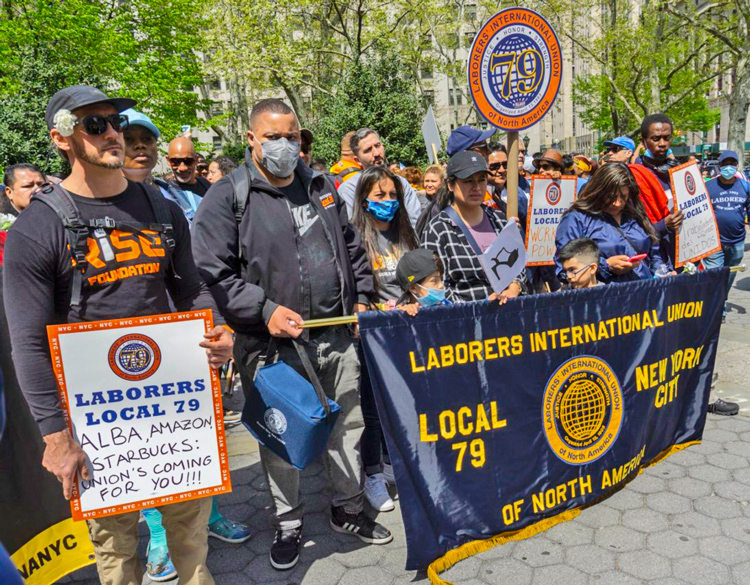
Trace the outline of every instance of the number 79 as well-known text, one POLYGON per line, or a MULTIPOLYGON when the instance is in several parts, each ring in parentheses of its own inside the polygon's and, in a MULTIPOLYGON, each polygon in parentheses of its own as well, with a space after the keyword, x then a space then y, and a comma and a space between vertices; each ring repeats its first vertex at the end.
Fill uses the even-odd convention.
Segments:
POLYGON ((490 62, 490 69, 493 74, 497 67, 506 65, 508 66, 500 88, 502 97, 506 99, 511 95, 511 76, 514 66, 518 74, 517 90, 521 93, 529 93, 535 90, 540 84, 543 77, 543 63, 542 58, 538 51, 534 49, 528 49, 518 54, 514 53, 492 54, 490 62), (531 64, 527 63, 526 56, 531 56, 531 64))

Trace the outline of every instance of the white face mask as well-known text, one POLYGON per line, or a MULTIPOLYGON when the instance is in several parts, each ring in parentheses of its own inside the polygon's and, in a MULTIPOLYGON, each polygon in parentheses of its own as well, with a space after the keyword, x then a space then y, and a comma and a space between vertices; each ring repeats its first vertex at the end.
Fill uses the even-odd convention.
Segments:
POLYGON ((285 138, 281 138, 274 140, 270 140, 260 143, 262 156, 261 161, 262 166, 272 174, 277 177, 282 178, 288 178, 293 174, 299 160, 300 144, 297 142, 290 141, 285 138))

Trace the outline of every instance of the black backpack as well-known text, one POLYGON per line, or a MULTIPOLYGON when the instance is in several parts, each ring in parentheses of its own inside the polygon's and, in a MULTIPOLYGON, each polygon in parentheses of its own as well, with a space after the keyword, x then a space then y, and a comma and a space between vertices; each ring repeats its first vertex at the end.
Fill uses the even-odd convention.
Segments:
POLYGON ((162 235, 168 255, 168 262, 171 270, 171 255, 175 247, 174 232, 171 222, 172 218, 167 202, 160 191, 149 185, 143 184, 144 188, 157 221, 149 224, 120 222, 108 217, 99 219, 83 220, 71 195, 58 184, 47 184, 34 194, 33 198, 44 202, 58 215, 65 229, 67 247, 70 253, 73 271, 70 306, 79 306, 81 299, 82 280, 87 268, 86 256, 88 252, 87 238, 92 231, 98 229, 111 230, 116 229, 123 232, 136 234, 149 240, 154 240, 144 230, 154 231, 162 235))

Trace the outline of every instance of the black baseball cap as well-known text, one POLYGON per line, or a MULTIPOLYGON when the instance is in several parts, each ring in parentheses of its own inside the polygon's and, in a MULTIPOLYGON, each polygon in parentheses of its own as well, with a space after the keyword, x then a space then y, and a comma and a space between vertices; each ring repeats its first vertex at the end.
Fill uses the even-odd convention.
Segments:
POLYGON ((399 261, 396 270, 396 276, 400 286, 405 291, 409 289, 412 285, 419 282, 434 272, 439 270, 432 251, 425 249, 420 248, 410 251, 403 255, 399 261))
POLYGON ((478 172, 488 172, 488 168, 485 160, 483 156, 472 151, 465 150, 455 153, 449 160, 447 168, 447 176, 461 179, 465 179, 478 172))
POLYGON ((54 128, 54 118, 56 113, 62 109, 67 109, 71 112, 82 107, 94 104, 103 103, 111 104, 119 113, 136 105, 136 101, 129 98, 110 98, 100 90, 94 87, 85 85, 78 85, 65 88, 55 93, 49 101, 46 110, 45 119, 49 129, 54 128))

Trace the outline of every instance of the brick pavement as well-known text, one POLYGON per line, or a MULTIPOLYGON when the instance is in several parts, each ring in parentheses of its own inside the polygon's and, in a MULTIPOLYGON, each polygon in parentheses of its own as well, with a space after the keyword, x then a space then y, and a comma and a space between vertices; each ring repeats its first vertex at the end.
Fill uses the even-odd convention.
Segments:
MULTIPOLYGON (((614 496, 577 517, 525 541, 502 545, 459 563, 442 576, 456 585, 728 585, 750 585, 750 360, 746 360, 750 349, 750 272, 739 276, 730 296, 732 308, 722 332, 716 369, 719 375, 715 394, 742 403, 742 415, 729 418, 708 415, 703 444, 686 449, 644 472, 614 496)), ((303 472, 302 490, 308 503, 300 564, 288 573, 272 570, 267 558, 273 534, 269 526, 270 504, 254 440, 241 428, 231 430, 229 440, 234 492, 220 498, 220 508, 227 517, 248 522, 255 531, 253 538, 239 547, 210 539, 209 565, 218 585, 404 585, 408 583, 430 583, 422 573, 404 571, 406 553, 404 531, 398 506, 395 512, 379 515, 378 520, 394 532, 394 542, 384 546, 368 546, 351 537, 332 532, 328 526, 327 505, 321 465, 315 464, 303 472)), ((72 574, 61 582, 79 585, 93 585, 99 582, 92 566, 72 574)), ((141 555, 145 557, 145 526, 141 524, 141 555)))

